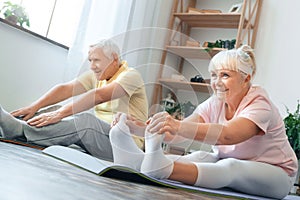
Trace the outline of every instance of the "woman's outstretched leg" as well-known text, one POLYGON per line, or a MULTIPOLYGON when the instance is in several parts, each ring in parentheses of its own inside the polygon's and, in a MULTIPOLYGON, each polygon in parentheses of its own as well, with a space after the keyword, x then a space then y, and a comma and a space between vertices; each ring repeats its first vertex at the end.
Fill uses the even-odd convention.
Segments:
POLYGON ((220 160, 216 163, 196 163, 198 170, 199 174, 195 185, 202 187, 213 188, 219 188, 228 187, 241 192, 254 195, 258 195, 270 198, 282 199, 288 194, 293 184, 292 179, 282 168, 265 163, 261 162, 252 161, 246 160, 241 160, 233 158, 228 158, 220 160))
POLYGON ((126 114, 122 114, 120 117, 119 122, 111 129, 109 134, 113 152, 114 162, 116 164, 124 165, 137 170, 140 171, 141 164, 143 160, 144 156, 144 152, 137 146, 133 139, 128 126, 126 124, 126 114))
POLYGON ((162 143, 164 136, 165 135, 153 134, 149 133, 146 129, 145 136, 145 154, 144 159, 142 163, 141 170, 141 172, 146 174, 157 178, 162 179, 168 178, 171 174, 173 170, 173 161, 165 156, 162 147, 162 143))

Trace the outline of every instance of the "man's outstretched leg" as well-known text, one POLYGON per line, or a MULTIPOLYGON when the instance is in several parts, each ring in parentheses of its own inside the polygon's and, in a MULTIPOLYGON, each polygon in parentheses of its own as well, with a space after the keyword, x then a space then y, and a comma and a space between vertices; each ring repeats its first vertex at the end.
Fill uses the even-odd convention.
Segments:
POLYGON ((92 155, 99 158, 107 160, 113 160, 113 156, 110 142, 109 137, 110 124, 107 123, 99 119, 92 114, 88 113, 82 113, 66 118, 61 121, 57 123, 38 128, 31 126, 24 126, 24 135, 28 142, 44 146, 58 145, 67 146, 74 144, 78 145, 92 155))
POLYGON ((0 104, 0 137, 8 139, 13 139, 18 137, 23 136, 23 125, 26 125, 26 122, 18 119, 14 117, 9 113, 2 108, 0 104))

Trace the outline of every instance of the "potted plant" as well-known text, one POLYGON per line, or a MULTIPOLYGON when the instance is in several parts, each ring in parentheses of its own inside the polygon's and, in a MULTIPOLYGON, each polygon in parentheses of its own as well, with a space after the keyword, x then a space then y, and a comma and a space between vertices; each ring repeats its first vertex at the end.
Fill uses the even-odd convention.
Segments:
MULTIPOLYGON (((284 119, 285 126, 288 139, 297 157, 298 161, 298 164, 299 166, 300 152, 300 108, 299 99, 297 102, 297 104, 296 111, 293 113, 292 114, 286 106, 286 109, 288 114, 284 119)), ((299 183, 294 185, 298 187, 294 187, 291 192, 300 195, 300 190, 299 186, 300 184, 299 173, 299 169, 298 171, 296 183, 297 182, 299 183)))
POLYGON ((298 159, 299 161, 300 155, 300 112, 300 108, 299 99, 298 102, 296 110, 294 113, 291 113, 287 107, 286 108, 288 114, 289 115, 285 117, 284 120, 286 131, 287 136, 290 143, 292 147, 295 152, 298 159))
POLYGON ((22 28, 24 23, 28 26, 26 27, 30 27, 30 23, 29 18, 26 12, 25 13, 25 8, 18 4, 14 4, 9 1, 5 2, 0 12, 1 13, 3 14, 4 18, 14 24, 19 24, 22 28))
POLYGON ((196 106, 194 105, 189 101, 188 102, 182 103, 176 103, 174 107, 170 108, 166 107, 163 109, 176 119, 181 120, 182 120, 186 117, 193 113, 194 109, 195 111, 196 106))

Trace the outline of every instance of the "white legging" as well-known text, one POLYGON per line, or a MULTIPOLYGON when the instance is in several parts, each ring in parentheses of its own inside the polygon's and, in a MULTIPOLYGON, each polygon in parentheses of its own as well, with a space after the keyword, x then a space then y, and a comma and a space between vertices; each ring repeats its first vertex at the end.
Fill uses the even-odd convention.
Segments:
POLYGON ((280 199, 284 198, 290 191, 293 185, 295 177, 290 177, 282 168, 260 162, 251 161, 234 159, 234 158, 219 159, 215 153, 211 153, 200 151, 181 157, 175 156, 167 156, 170 158, 179 162, 192 162, 198 167, 198 176, 195 185, 197 186, 215 189, 220 188, 227 187, 244 193, 280 199))

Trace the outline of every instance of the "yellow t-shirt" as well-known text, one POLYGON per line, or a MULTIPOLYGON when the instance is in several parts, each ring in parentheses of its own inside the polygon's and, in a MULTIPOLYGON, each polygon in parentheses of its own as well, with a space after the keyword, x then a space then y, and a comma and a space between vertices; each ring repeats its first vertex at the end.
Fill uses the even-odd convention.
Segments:
MULTIPOLYGON (((127 62, 123 61, 121 66, 114 76, 109 80, 98 81, 92 71, 85 72, 85 73, 78 77, 78 81, 83 85, 86 90, 92 90, 90 89, 100 88, 112 82, 117 82, 126 92, 128 94, 118 99, 103 103, 95 106, 95 115, 100 119, 108 123, 111 123, 113 119, 113 115, 119 112, 127 113, 138 119, 142 121, 146 121, 148 117, 148 103, 145 89, 143 80, 141 76, 138 71, 132 68, 129 68, 127 62)), ((136 140, 136 137, 135 140, 137 143, 141 148, 144 141, 140 139, 136 140)))

